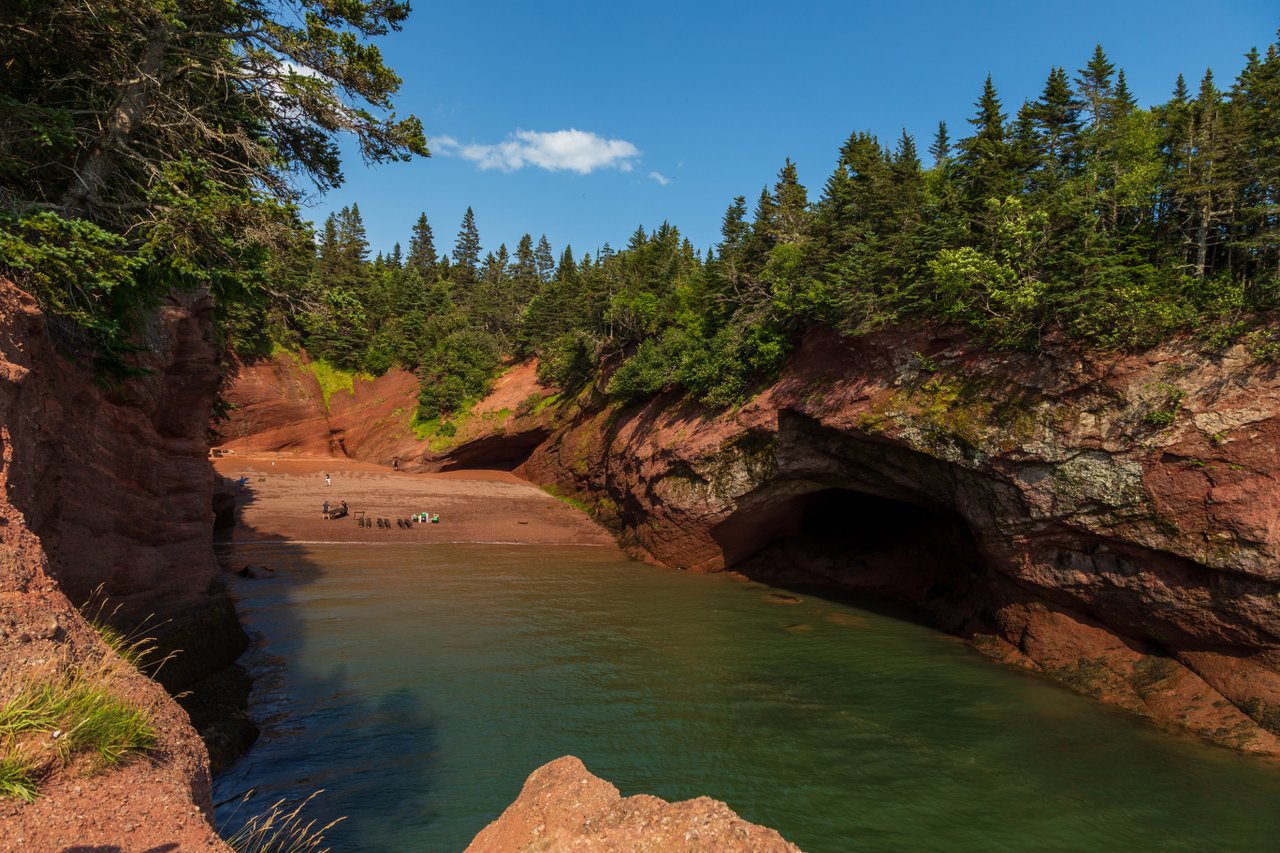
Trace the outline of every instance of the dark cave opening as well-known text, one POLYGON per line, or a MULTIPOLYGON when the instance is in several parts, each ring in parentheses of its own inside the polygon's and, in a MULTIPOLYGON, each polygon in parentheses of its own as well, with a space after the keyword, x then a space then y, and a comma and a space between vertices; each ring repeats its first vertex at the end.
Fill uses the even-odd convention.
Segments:
POLYGON ((494 435, 481 438, 460 446, 451 452, 439 470, 443 471, 472 470, 492 470, 511 471, 527 460, 534 450, 546 440, 550 433, 544 427, 508 435, 494 435))
POLYGON ((973 532, 961 516, 949 510, 842 488, 820 488, 771 501, 734 514, 713 532, 725 553, 726 567, 756 579, 789 586, 826 587, 896 600, 937 612, 939 603, 971 601, 985 564, 973 532))

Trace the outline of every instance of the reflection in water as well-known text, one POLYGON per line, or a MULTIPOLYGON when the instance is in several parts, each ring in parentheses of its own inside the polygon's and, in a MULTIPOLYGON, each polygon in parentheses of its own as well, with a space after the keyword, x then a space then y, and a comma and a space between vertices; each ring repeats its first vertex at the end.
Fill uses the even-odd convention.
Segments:
POLYGON ((607 549, 492 546, 272 546, 239 546, 235 560, 266 563, 279 570, 274 579, 237 582, 242 616, 256 638, 254 712, 265 734, 249 755, 215 782, 219 802, 256 786, 260 805, 326 788, 313 807, 318 821, 349 817, 329 834, 336 851, 459 850, 513 799, 530 770, 555 757, 572 753, 627 794, 646 791, 671 800, 706 794, 726 801, 747 819, 774 827, 807 851, 941 849, 956 851, 1122 849, 1138 851, 1267 849, 1280 831, 1280 768, 1217 748, 1169 736, 1046 682, 985 661, 962 644, 906 620, 719 577, 688 575, 617 560, 607 549))

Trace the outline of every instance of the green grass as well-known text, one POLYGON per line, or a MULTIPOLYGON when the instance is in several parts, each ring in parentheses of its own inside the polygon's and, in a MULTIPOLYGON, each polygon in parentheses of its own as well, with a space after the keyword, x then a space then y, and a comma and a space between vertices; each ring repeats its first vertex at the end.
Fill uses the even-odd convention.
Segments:
POLYGON ((38 769, 28 760, 16 755, 10 756, 0 757, 0 798, 14 798, 29 802, 34 801, 36 794, 36 777, 38 769))
POLYGON ((28 683, 0 708, 0 795, 29 800, 34 797, 39 775, 59 763, 65 764, 80 756, 89 756, 95 768, 115 766, 131 754, 148 751, 155 746, 155 732, 150 715, 144 710, 112 695, 105 683, 106 672, 92 675, 82 670, 72 670, 62 676, 28 683))
POLYGON ((354 382, 357 378, 368 381, 374 379, 371 375, 361 371, 352 371, 335 366, 322 359, 315 359, 308 364, 307 368, 316 379, 320 386, 325 407, 329 408, 331 396, 336 392, 343 391, 354 394, 354 382))
POLYGON ((148 676, 153 676, 167 659, 156 659, 157 649, 155 638, 140 636, 144 628, 127 635, 101 619, 86 617, 91 627, 93 627, 107 646, 123 659, 148 676))

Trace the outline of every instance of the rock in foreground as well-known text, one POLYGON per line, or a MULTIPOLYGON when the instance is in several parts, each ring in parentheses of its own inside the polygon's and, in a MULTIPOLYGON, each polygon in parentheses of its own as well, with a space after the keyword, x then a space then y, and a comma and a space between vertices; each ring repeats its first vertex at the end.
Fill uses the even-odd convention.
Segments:
POLYGON ((623 798, 615 786, 590 773, 578 758, 568 755, 544 765, 529 776, 518 798, 468 845, 466 853, 498 853, 529 850, 622 851, 698 851, 770 853, 800 853, 798 848, 784 840, 776 831, 744 821, 724 803, 704 797, 673 803, 644 794, 623 798))

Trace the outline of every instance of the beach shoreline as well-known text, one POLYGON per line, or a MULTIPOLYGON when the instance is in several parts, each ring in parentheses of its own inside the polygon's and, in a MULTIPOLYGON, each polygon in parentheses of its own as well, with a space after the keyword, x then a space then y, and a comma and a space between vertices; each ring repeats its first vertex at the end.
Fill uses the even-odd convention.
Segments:
POLYGON ((277 453, 237 453, 211 458, 214 471, 223 479, 222 487, 235 495, 235 527, 219 532, 218 541, 224 544, 280 543, 315 544, 340 543, 574 545, 618 548, 611 534, 579 510, 506 471, 473 470, 442 473, 412 473, 356 460, 277 453), (335 507, 345 500, 351 510, 346 518, 328 520, 322 517, 324 501, 335 507), (440 516, 439 524, 412 523, 402 528, 395 521, 409 518, 417 512, 440 516), (389 519, 389 527, 360 527, 355 519, 360 516, 389 519))

